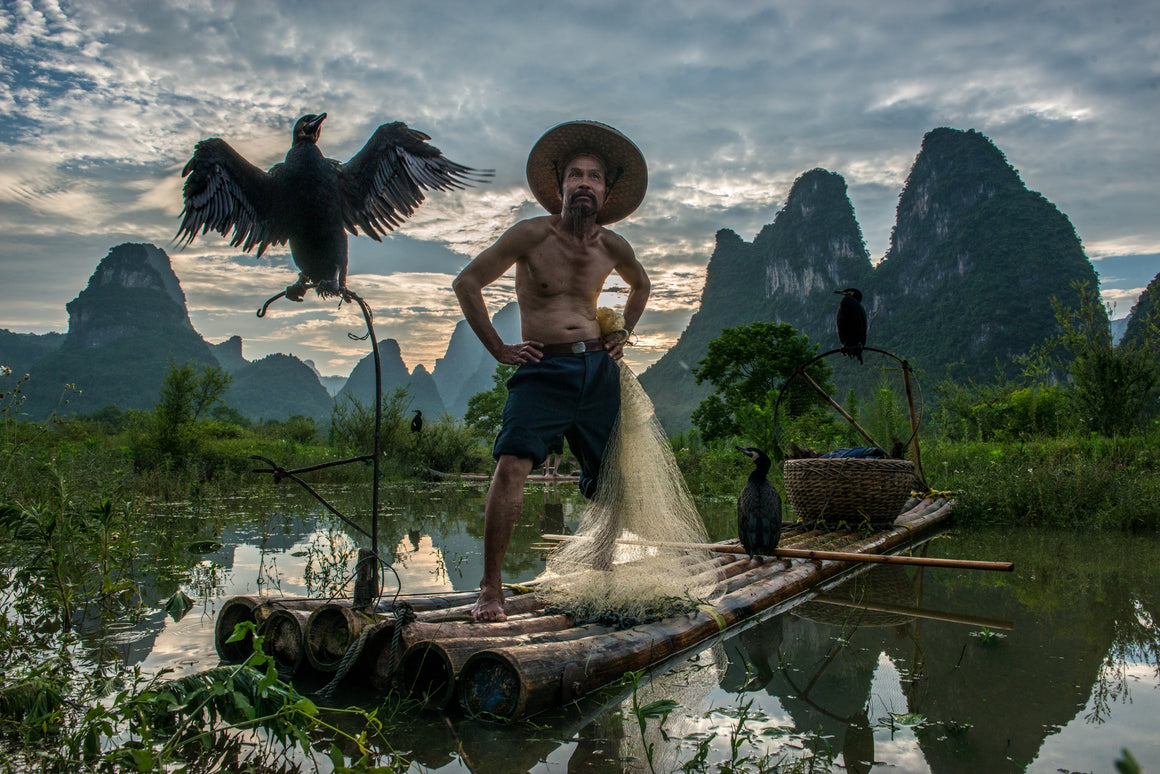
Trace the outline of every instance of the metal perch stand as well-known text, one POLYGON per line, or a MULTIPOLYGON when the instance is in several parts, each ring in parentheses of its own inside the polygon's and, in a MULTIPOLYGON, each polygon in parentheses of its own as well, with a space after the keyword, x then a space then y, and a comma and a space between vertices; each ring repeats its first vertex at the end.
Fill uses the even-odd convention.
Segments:
MULTIPOLYGON (((356 572, 353 607, 357 609, 368 608, 374 604, 380 595, 379 574, 376 567, 380 563, 394 571, 390 564, 380 560, 378 548, 379 486, 381 461, 382 383, 380 352, 373 326, 373 314, 368 304, 356 292, 343 288, 340 301, 357 303, 363 313, 367 328, 366 336, 347 335, 356 340, 370 339, 375 369, 375 417, 372 454, 289 470, 261 455, 249 455, 249 459, 264 461, 270 467, 255 469, 255 473, 273 474, 275 482, 288 479, 300 485, 334 515, 351 527, 371 540, 371 549, 359 549, 356 572), (310 484, 300 478, 299 474, 352 463, 372 461, 373 470, 371 521, 370 532, 342 513, 317 492, 310 484)), ((269 305, 285 295, 284 291, 267 300, 257 312, 257 317, 264 317, 269 305)), ((315 285, 307 285, 308 290, 315 285)))

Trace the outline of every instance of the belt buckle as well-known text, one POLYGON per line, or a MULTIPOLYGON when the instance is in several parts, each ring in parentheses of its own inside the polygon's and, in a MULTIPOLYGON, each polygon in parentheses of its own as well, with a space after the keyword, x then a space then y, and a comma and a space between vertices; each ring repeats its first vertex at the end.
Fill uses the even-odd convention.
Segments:
POLYGON ((587 348, 586 342, 582 341, 577 341, 579 342, 574 342, 571 346, 571 350, 572 354, 582 354, 586 352, 587 348))

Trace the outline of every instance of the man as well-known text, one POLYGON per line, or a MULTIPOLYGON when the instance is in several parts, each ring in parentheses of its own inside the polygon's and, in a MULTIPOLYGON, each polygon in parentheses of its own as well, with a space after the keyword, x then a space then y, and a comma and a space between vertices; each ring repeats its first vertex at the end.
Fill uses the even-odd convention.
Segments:
POLYGON ((625 340, 645 309, 651 283, 628 242, 603 226, 628 216, 642 202, 647 185, 647 169, 642 154, 628 138, 613 128, 594 121, 570 121, 550 129, 532 148, 526 169, 529 185, 537 200, 552 214, 520 221, 472 261, 452 283, 468 324, 498 362, 519 367, 508 383, 509 397, 492 453, 497 461, 485 508, 483 576, 473 614, 477 621, 504 621, 501 567, 522 505, 525 480, 533 468, 542 464, 556 435, 563 434, 581 466, 580 487, 587 498, 594 496, 600 462, 619 409, 619 361, 625 340), (481 291, 514 266, 523 340, 515 344, 504 343, 491 321, 481 291), (607 278, 613 271, 630 287, 623 313, 626 329, 603 339, 596 319, 597 301, 607 278))

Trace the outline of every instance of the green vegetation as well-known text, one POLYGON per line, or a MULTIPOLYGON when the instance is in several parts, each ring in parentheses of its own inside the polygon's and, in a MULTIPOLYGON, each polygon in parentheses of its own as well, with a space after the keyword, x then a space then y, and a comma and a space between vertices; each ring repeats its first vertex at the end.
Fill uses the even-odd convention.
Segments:
MULTIPOLYGON (((918 442, 927 482, 937 489, 954 492, 958 524, 1149 530, 1160 529, 1160 402, 1157 398, 1160 364, 1154 355, 1158 334, 1115 347, 1107 332, 1105 311, 1086 285, 1075 283, 1078 307, 1054 306, 1059 332, 1031 357, 1021 360, 1021 376, 1002 376, 990 384, 947 382, 938 385, 918 442)), ((776 344, 770 344, 762 324, 727 329, 710 346, 710 354, 695 371, 718 389, 695 413, 696 429, 671 438, 674 451, 693 493, 703 499, 733 496, 748 467, 733 450, 733 445, 797 445, 822 450, 866 443, 830 409, 782 410, 778 438, 769 435, 772 415, 770 392, 787 374, 787 350, 800 363, 813 353, 788 325, 781 329, 776 344)), ((867 402, 851 390, 845 399, 845 410, 881 443, 908 438, 910 430, 898 380, 884 370, 867 402)), ((825 390, 829 387, 824 373, 814 378, 825 390)))
MULTIPOLYGON (((697 383, 710 382, 716 390, 701 402, 692 414, 692 422, 706 442, 735 437, 752 439, 746 445, 755 445, 771 451, 777 447, 777 404, 781 391, 781 404, 787 418, 800 418, 825 403, 824 399, 811 389, 804 379, 790 380, 798 365, 818 355, 818 348, 787 323, 755 323, 726 329, 709 344, 708 355, 693 369, 697 383)), ((824 390, 832 391, 829 366, 819 360, 808 367, 804 373, 824 390)))
MULTIPOLYGON (((292 468, 368 454, 373 445, 374 408, 349 397, 336 404, 328 427, 304 415, 254 424, 220 402, 230 377, 218 367, 192 362, 169 366, 152 410, 104 407, 86 416, 27 422, 23 409, 28 379, 5 369, 0 376, 0 623, 0 643, 10 655, 0 694, 0 734, 7 748, 25 749, 23 763, 46 771, 213 770, 209 750, 239 771, 294 770, 286 751, 313 762, 319 737, 338 742, 328 754, 338 771, 403 770, 411 763, 379 738, 398 702, 338 719, 277 679, 261 652, 261 637, 249 665, 168 682, 108 663, 83 663, 82 632, 95 621, 134 621, 149 613, 141 588, 178 588, 182 548, 215 539, 222 526, 204 512, 163 520, 144 532, 137 527, 156 501, 209 500, 255 484, 253 454, 292 468)), ((986 385, 943 383, 935 392, 920 439, 923 467, 932 486, 956 493, 958 525, 1160 530, 1160 425, 1151 337, 1140 346, 1118 347, 1099 335, 1101 315, 1057 306, 1061 334, 1039 353, 1021 363, 1024 372, 986 385)), ((732 445, 796 443, 822 448, 861 443, 856 435, 811 393, 795 386, 782 403, 783 415, 773 423, 773 403, 792 368, 818 350, 788 325, 766 323, 723 332, 695 373, 716 388, 698 428, 670 439, 692 493, 703 503, 732 501, 751 464, 732 445)), ((473 397, 467 421, 428 417, 421 434, 410 432, 410 402, 404 390, 383 397, 381 444, 384 475, 403 479, 433 470, 486 472, 507 374, 500 368, 490 391, 473 397)), ((844 398, 846 410, 878 439, 904 436, 909 427, 895 372, 865 367, 873 389, 844 398)), ((753 756, 744 700, 733 710, 729 741, 733 765, 773 771, 807 764, 753 756)), ((355 464, 319 470, 316 481, 366 483, 367 465, 355 464)), ((634 704, 641 735, 665 724, 665 704, 634 704)), ((689 749, 685 771, 709 770, 704 745, 689 749)), ((829 368, 820 360, 810 377, 829 391, 829 368)), ((711 535, 730 535, 730 524, 707 524, 711 535)), ((823 764, 830 752, 817 750, 813 761, 823 764)))
POLYGON ((464 418, 466 422, 487 437, 493 437, 498 434, 502 424, 502 414, 507 396, 506 383, 515 372, 515 367, 499 364, 493 374, 493 385, 490 390, 478 393, 469 399, 464 418))
POLYGON ((641 745, 650 772, 680 771, 692 774, 715 772, 747 772, 755 774, 803 774, 832 771, 838 753, 821 733, 793 734, 790 730, 776 729, 782 737, 782 749, 776 754, 769 751, 769 718, 753 708, 754 700, 738 694, 736 707, 716 708, 707 713, 718 721, 715 726, 727 728, 728 760, 709 762, 710 749, 720 734, 716 731, 685 738, 671 736, 664 727, 671 713, 681 706, 671 699, 658 699, 645 703, 640 700, 644 672, 629 672, 622 677, 622 685, 631 687, 631 715, 636 721, 641 745), (657 768, 657 741, 676 747, 684 761, 678 768, 657 768))

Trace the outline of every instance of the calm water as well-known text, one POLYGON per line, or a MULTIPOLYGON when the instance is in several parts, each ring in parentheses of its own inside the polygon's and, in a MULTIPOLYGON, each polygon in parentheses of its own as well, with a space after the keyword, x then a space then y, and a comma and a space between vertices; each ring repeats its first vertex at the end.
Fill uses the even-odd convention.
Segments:
MULTIPOLYGON (((637 690, 639 703, 669 698, 680 704, 663 722, 650 721, 642 739, 628 688, 611 688, 575 707, 511 726, 496 727, 452 716, 428 718, 390 736, 391 746, 414 757, 414 771, 481 772, 649 771, 648 745, 656 772, 677 770, 702 750, 711 766, 744 756, 795 756, 813 741, 833 748, 837 770, 899 772, 1110 771, 1126 747, 1146 771, 1160 771, 1160 538, 1149 536, 950 531, 927 545, 928 555, 1015 561, 1015 573, 879 567, 792 611, 731 632, 657 672, 637 690)), ((174 668, 179 675, 214 667, 213 627, 216 611, 229 596, 254 593, 325 594, 348 575, 362 538, 352 539, 343 524, 289 486, 275 494, 223 504, 170 504, 158 507, 158 518, 214 515, 223 547, 174 570, 181 582, 149 590, 160 601, 182 587, 197 603, 180 621, 157 612, 137 632, 93 632, 93 639, 147 669, 174 668)), ((379 545, 391 554, 405 593, 472 589, 480 577, 484 484, 417 484, 384 488, 379 545)), ((530 580, 543 568, 542 554, 533 547, 540 534, 574 527, 584 506, 571 484, 530 487, 506 566, 506 581, 530 580)), ((731 537, 732 502, 703 505, 712 538, 731 537)), ((369 504, 339 492, 327 492, 349 513, 367 513, 369 504)))

